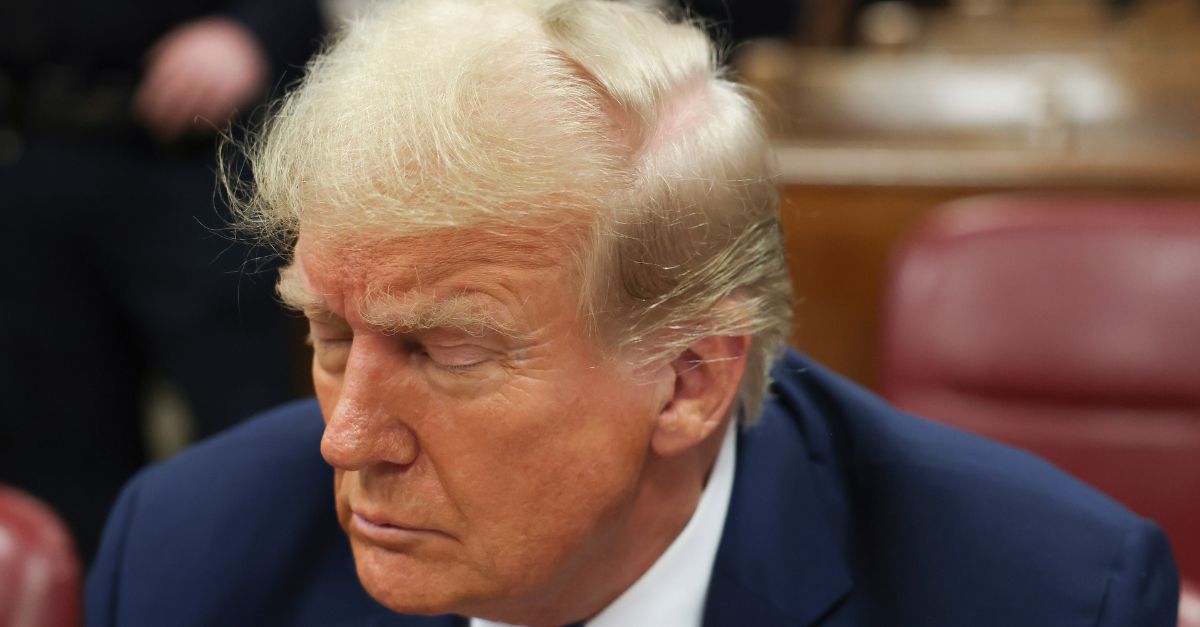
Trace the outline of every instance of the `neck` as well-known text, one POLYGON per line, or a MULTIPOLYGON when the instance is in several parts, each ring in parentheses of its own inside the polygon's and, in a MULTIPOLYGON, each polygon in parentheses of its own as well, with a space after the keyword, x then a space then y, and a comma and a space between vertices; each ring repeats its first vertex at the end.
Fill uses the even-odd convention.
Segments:
POLYGON ((498 608, 487 617, 503 622, 534 627, 550 627, 585 621, 599 613, 630 587, 653 565, 685 528, 695 511, 720 449, 725 431, 724 427, 716 430, 699 445, 680 455, 665 457, 650 454, 623 514, 624 521, 615 532, 593 539, 589 546, 568 570, 537 597, 537 603, 526 600, 507 608, 498 608))

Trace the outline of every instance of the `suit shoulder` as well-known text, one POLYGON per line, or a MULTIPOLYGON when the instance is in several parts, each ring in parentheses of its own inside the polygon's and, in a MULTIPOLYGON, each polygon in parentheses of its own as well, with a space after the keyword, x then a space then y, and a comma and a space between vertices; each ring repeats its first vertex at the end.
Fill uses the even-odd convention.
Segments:
POLYGON ((294 510, 308 503, 328 505, 331 501, 331 471, 320 456, 319 445, 323 424, 316 402, 303 399, 260 414, 237 426, 202 442, 165 461, 147 468, 131 484, 137 492, 133 523, 161 527, 191 528, 198 525, 219 526, 227 520, 270 519, 269 512, 284 505, 294 510))
POLYGON ((332 472, 319 455, 322 419, 314 401, 300 401, 269 411, 143 471, 127 486, 110 519, 95 567, 88 578, 88 615, 108 617, 113 624, 158 625, 320 624, 343 610, 349 616, 376 609, 355 580, 349 548, 335 518, 332 472))
POLYGON ((847 532, 846 553, 851 556, 856 578, 896 615, 908 617, 912 624, 1017 624, 1094 625, 1107 603, 1125 592, 1114 590, 1114 581, 1130 581, 1128 564, 1150 557, 1155 561, 1137 576, 1169 583, 1175 571, 1159 530, 1110 498, 1030 453, 900 412, 872 394, 796 354, 787 355, 776 372, 775 397, 771 403, 774 421, 794 421, 814 462, 829 469, 823 491, 842 504, 847 532), (935 604, 934 599, 963 601, 935 604))
POLYGON ((795 353, 789 353, 776 371, 775 383, 777 411, 798 421, 811 455, 827 463, 841 465, 861 479, 872 479, 900 492, 927 490, 936 491, 944 498, 1002 500, 1011 498, 1037 508, 1031 514, 1077 516, 1126 529, 1138 519, 1123 506, 1035 455, 958 429, 904 413, 874 395, 795 353))
POLYGON ((304 399, 285 404, 261 413, 234 427, 200 442, 166 461, 151 467, 150 474, 168 475, 175 479, 197 472, 205 473, 235 471, 237 464, 305 463, 312 460, 317 451, 313 446, 321 438, 323 423, 319 408, 314 399, 304 399))

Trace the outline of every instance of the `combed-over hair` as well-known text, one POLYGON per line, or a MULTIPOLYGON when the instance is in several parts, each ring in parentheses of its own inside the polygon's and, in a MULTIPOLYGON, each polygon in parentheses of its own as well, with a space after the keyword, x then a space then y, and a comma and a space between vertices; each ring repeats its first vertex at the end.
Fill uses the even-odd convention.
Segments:
POLYGON ((352 23, 310 66, 302 84, 278 104, 259 136, 245 149, 254 185, 232 192, 241 225, 287 248, 299 232, 410 235, 432 230, 465 228, 574 230, 583 310, 602 345, 643 364, 678 356, 693 342, 707 336, 753 336, 739 398, 747 421, 756 418, 768 383, 768 372, 790 329, 791 292, 778 221, 778 198, 762 124, 744 89, 727 78, 703 29, 643 7, 609 0, 397 0, 352 23))

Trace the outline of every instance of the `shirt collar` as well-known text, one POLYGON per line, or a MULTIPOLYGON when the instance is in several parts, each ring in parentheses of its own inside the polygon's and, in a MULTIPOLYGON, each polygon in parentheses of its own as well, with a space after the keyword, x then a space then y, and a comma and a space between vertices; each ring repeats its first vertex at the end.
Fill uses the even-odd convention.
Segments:
MULTIPOLYGON (((736 457, 736 441, 737 419, 730 421, 714 466, 695 511, 686 526, 654 564, 631 586, 606 608, 586 623, 586 627, 626 627, 630 625, 654 625, 658 627, 700 627, 709 580, 721 537, 732 492, 736 457)), ((504 624, 476 618, 470 620, 470 627, 512 627, 504 624)))

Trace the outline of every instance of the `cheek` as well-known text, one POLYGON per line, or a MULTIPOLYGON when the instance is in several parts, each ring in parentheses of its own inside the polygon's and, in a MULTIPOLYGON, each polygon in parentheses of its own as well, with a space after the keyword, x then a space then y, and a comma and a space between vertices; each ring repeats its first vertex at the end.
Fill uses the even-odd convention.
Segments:
POLYGON ((440 407, 434 411, 450 418, 442 427, 443 432, 429 442, 445 443, 456 450, 450 455, 461 463, 473 466, 486 466, 489 472, 466 472, 465 467, 450 475, 465 481, 494 481, 509 475, 515 487, 530 489, 543 484, 555 485, 579 479, 594 484, 593 475, 640 460, 648 447, 652 413, 636 404, 611 402, 611 396, 626 395, 627 391, 593 394, 542 381, 524 381, 507 387, 503 393, 471 403, 434 403, 440 407))
POLYGON ((472 527, 472 550, 485 554, 502 570, 521 569, 536 578, 541 567, 550 568, 604 527, 613 526, 632 501, 636 479, 649 448, 649 420, 645 407, 610 402, 611 395, 575 392, 541 383, 515 386, 502 397, 476 407, 465 427, 438 440, 452 444, 452 448, 428 451, 432 457, 455 461, 439 468, 447 489, 472 527))

